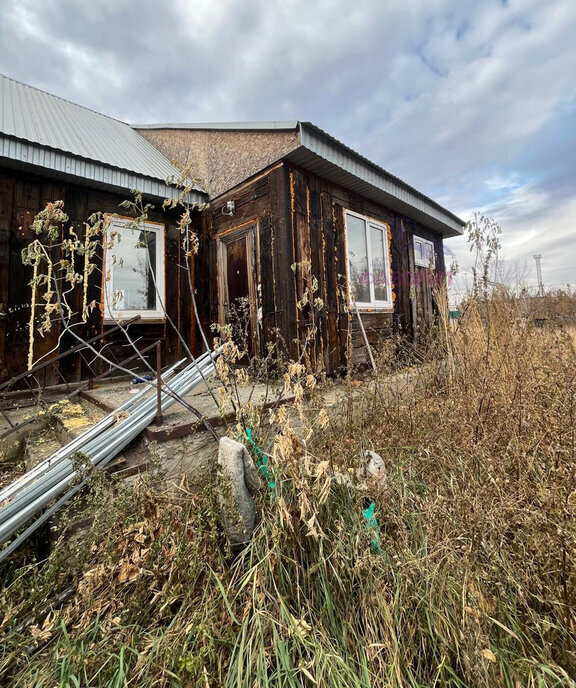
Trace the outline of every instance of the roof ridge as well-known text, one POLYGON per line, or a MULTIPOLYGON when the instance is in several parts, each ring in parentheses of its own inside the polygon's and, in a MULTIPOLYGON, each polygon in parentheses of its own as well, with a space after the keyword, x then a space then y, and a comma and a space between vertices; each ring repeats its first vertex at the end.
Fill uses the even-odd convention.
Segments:
POLYGON ((26 83, 2 73, 0 73, 0 77, 6 79, 22 86, 39 92, 51 97, 67 103, 74 106, 88 111, 124 125, 132 129, 135 127, 124 121, 80 104, 73 101, 32 85, 26 83))
POLYGON ((182 122, 178 123, 174 122, 154 123, 128 123, 133 129, 161 129, 165 128, 178 129, 213 129, 232 130, 237 129, 242 130, 246 129, 259 130, 257 129, 270 130, 296 129, 301 121, 298 120, 249 120, 245 121, 223 121, 201 122, 182 122))

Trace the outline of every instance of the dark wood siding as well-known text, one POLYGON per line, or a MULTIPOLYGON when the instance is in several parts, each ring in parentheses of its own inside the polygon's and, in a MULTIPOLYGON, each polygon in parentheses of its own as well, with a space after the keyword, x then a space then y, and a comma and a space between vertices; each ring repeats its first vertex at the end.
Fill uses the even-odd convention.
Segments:
POLYGON ((410 303, 412 318, 414 339, 418 342, 425 343, 432 330, 440 308, 447 308, 447 303, 439 304, 437 300, 438 296, 438 287, 445 283, 446 276, 442 237, 438 234, 411 220, 404 218, 400 221, 407 238, 408 248, 406 256, 409 262, 409 270, 411 289, 411 298, 410 303), (432 242, 436 258, 435 270, 415 265, 413 239, 415 235, 432 242))
POLYGON ((390 227, 390 246, 394 307, 386 311, 363 309, 361 316, 369 342, 374 345, 394 332, 412 336, 434 317, 436 306, 432 298, 433 275, 420 276, 414 268, 413 233, 433 240, 439 258, 436 271, 439 275, 444 269, 441 236, 373 202, 292 165, 280 163, 215 200, 207 217, 197 267, 205 275, 197 281, 205 286, 203 319, 207 327, 218 319, 216 260, 212 257, 218 236, 248 223, 257 224, 258 266, 258 307, 262 309, 261 342, 269 340, 275 328, 280 332, 292 357, 300 355, 302 343, 311 330, 312 314, 310 305, 298 309, 297 304, 314 277, 318 283, 316 296, 325 304, 316 317, 317 334, 307 353, 310 364, 333 374, 348 367, 350 355, 354 365, 367 362, 367 353, 356 313, 350 313, 346 278, 345 213, 348 209, 385 223, 390 227), (232 216, 222 214, 227 201, 234 201, 236 209, 232 216))
MULTIPOLYGON (((33 238, 30 226, 36 214, 50 201, 64 200, 64 209, 78 234, 83 237, 83 222, 96 211, 125 214, 118 205, 124 200, 122 196, 3 168, 0 172, 0 380, 25 371, 27 363, 31 289, 29 285, 32 270, 22 264, 21 251, 33 238)), ((174 212, 163 212, 158 202, 158 209, 149 212, 149 220, 165 224, 165 268, 166 282, 165 303, 168 314, 180 331, 187 345, 196 351, 196 331, 187 274, 183 267, 186 261, 174 212)), ((133 325, 130 330, 140 349, 157 340, 162 340, 165 360, 174 360, 182 356, 184 347, 176 332, 166 321, 133 325)), ((35 336, 34 359, 53 350, 56 355, 77 344, 77 340, 65 333, 59 343, 60 327, 57 322, 44 337, 35 336)), ((69 381, 90 377, 86 357, 72 356, 61 360, 58 371, 69 381)), ((106 331, 100 308, 94 308, 87 323, 76 331, 85 339, 106 331)), ((98 269, 93 272, 89 282, 88 301, 102 302, 102 250, 96 258, 98 269)), ((126 358, 134 352, 128 350, 125 339, 121 333, 106 351, 113 357, 126 358)), ((40 381, 42 385, 61 381, 59 377, 52 369, 47 369, 47 376, 40 381)), ((81 311, 81 295, 78 289, 73 298, 72 305, 77 311, 81 311)))
POLYGON ((216 253, 217 242, 220 237, 248 225, 256 226, 256 243, 257 263, 256 272, 258 300, 256 306, 261 312, 260 330, 261 354, 266 342, 272 340, 278 333, 289 355, 296 355, 295 341, 298 337, 296 309, 295 275, 290 266, 294 263, 294 246, 289 204, 290 200, 287 169, 282 165, 278 165, 219 198, 211 204, 211 208, 205 213, 200 248, 196 261, 198 300, 202 302, 202 320, 205 331, 209 331, 212 324, 218 322, 218 279, 216 253), (236 205, 234 215, 226 215, 226 203, 232 199, 236 205))
MULTIPOLYGON (((345 211, 350 210, 387 224, 390 228, 390 247, 394 302, 394 308, 386 310, 360 309, 360 315, 370 344, 374 345, 394 332, 412 335, 415 323, 412 305, 414 273, 411 269, 413 231, 421 229, 425 239, 432 234, 438 250, 442 251, 441 238, 414 223, 406 224, 404 219, 388 209, 294 166, 289 167, 290 182, 294 197, 293 203, 295 219, 296 244, 300 247, 299 260, 310 260, 312 273, 318 278, 319 294, 325 305, 319 319, 319 336, 317 342, 316 360, 321 359, 328 373, 346 368, 350 356, 353 364, 368 363, 368 357, 356 310, 350 313, 346 277, 345 230, 345 211), (305 218, 303 210, 306 206, 305 218)), ((429 317, 430 313, 421 308, 418 317, 429 317)), ((424 294, 424 286, 419 290, 424 294)))

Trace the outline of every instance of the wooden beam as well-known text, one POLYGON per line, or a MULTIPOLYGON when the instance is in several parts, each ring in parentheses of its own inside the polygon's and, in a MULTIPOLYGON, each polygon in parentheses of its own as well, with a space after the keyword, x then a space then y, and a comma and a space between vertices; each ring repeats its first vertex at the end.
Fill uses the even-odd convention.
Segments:
MULTIPOLYGON (((173 425, 168 424, 158 427, 151 425, 146 428, 144 432, 147 439, 151 441, 162 442, 187 436, 193 434, 198 431, 203 431, 203 420, 196 420, 194 421, 173 425)), ((230 412, 224 416, 216 415, 202 419, 208 424, 214 427, 219 427, 225 424, 236 420, 236 412, 230 412)), ((278 405, 283 405, 294 400, 294 396, 290 396, 282 399, 278 403, 275 399, 257 408, 262 411, 265 411, 278 405)))

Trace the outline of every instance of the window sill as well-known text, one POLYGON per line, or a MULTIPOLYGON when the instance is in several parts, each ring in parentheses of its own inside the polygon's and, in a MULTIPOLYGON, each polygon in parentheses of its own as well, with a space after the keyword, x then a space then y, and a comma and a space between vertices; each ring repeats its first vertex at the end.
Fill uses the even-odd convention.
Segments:
MULTIPOLYGON (((154 317, 148 318, 144 316, 141 316, 136 323, 132 324, 139 325, 145 324, 148 325, 154 324, 158 324, 165 325, 165 318, 154 317)), ((124 316, 115 319, 113 318, 103 318, 103 326, 117 325, 120 321, 121 325, 131 318, 124 316)))
POLYGON ((394 313, 394 306, 357 306, 354 304, 349 304, 348 307, 350 312, 353 314, 357 311, 360 313, 394 313))

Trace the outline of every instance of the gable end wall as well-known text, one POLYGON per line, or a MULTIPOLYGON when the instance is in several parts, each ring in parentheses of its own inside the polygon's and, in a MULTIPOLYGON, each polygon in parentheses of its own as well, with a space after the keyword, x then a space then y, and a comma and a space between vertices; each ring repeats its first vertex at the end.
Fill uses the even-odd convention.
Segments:
POLYGON ((215 198, 285 156, 299 146, 299 135, 297 131, 254 131, 174 129, 140 129, 136 130, 168 158, 186 166, 190 165, 190 175, 199 180, 200 185, 206 190, 211 198, 215 198))

